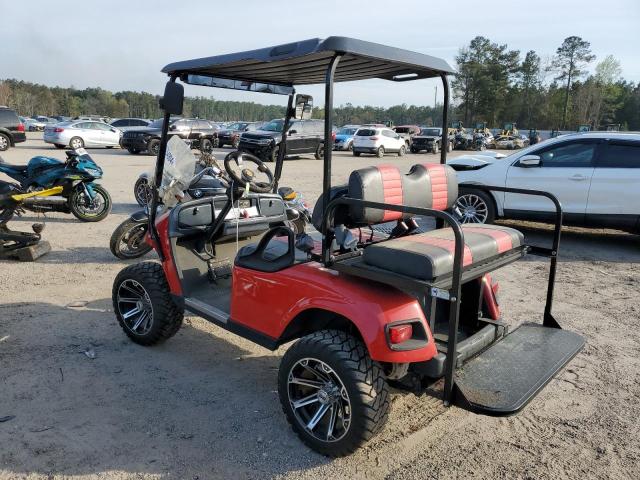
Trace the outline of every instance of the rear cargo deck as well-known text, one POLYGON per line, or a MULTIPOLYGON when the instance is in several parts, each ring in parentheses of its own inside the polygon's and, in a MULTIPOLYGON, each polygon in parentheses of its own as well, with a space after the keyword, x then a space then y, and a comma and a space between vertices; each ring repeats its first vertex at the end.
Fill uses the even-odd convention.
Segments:
POLYGON ((584 346, 584 339, 578 334, 565 330, 547 327, 537 324, 524 324, 483 352, 469 361, 461 368, 456 371, 454 381, 454 404, 477 413, 498 416, 510 415, 519 412, 584 346))

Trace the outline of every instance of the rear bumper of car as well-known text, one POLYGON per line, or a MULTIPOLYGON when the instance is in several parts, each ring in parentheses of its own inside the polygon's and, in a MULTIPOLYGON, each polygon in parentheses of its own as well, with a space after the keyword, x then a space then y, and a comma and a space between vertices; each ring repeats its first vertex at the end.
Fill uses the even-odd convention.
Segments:
POLYGON ((378 147, 373 147, 353 146, 353 152, 360 153, 376 153, 378 149, 378 147))
POLYGON ((21 143, 26 141, 26 134, 23 132, 12 132, 13 142, 14 143, 21 143))

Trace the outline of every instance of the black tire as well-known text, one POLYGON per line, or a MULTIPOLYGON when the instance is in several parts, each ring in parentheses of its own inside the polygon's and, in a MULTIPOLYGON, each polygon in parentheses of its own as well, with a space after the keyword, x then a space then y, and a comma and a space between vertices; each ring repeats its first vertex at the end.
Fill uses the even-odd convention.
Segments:
POLYGON ((11 145, 11 143, 10 139, 7 135, 3 134, 0 133, 0 151, 5 151, 9 149, 11 145))
POLYGON ((361 152, 359 152, 353 151, 352 154, 353 152, 353 156, 358 157, 361 155, 361 152))
POLYGON ((465 224, 481 223, 488 224, 494 223, 496 218, 496 208, 495 203, 490 194, 482 190, 465 187, 460 187, 458 197, 453 207, 454 215, 459 222, 465 224))
MULTIPOLYGON (((353 452, 378 433, 386 422, 390 406, 389 390, 381 365, 371 359, 364 345, 356 338, 344 332, 335 330, 322 330, 306 336, 297 341, 285 354, 281 362, 278 377, 278 390, 283 410, 294 431, 307 446, 321 454, 333 457, 345 456, 353 452), (339 416, 333 422, 335 426, 332 431, 341 433, 340 437, 331 441, 319 439, 314 433, 314 426, 310 431, 302 423, 307 412, 293 408, 291 397, 298 394, 303 395, 304 388, 311 392, 319 387, 301 385, 289 381, 294 371, 305 359, 323 363, 331 369, 332 373, 326 375, 330 380, 323 385, 322 391, 336 379, 342 384, 339 395, 335 395, 336 389, 331 390, 335 396, 333 405, 337 411, 346 412, 343 406, 339 411, 337 404, 344 405, 345 401, 349 404, 349 425, 342 424, 340 429, 336 430, 339 416)), ((327 416, 323 416, 318 424, 318 436, 322 427, 321 423, 327 416)), ((328 428, 324 435, 327 439, 329 434, 328 428)))
POLYGON ((145 207, 149 202, 149 183, 147 178, 143 177, 139 177, 134 186, 134 196, 137 202, 141 207, 145 207))
POLYGON ((69 207, 73 215, 80 220, 86 222, 97 222, 102 220, 107 217, 111 210, 112 204, 111 198, 107 190, 100 185, 93 185, 94 192, 101 197, 104 207, 96 214, 88 214, 82 210, 84 202, 84 188, 75 188, 68 200, 69 207))
POLYGON ((143 223, 129 219, 127 219, 116 228, 110 239, 110 249, 113 255, 120 259, 127 260, 142 257, 153 249, 149 244, 145 242, 145 236, 148 228, 147 223, 143 223))
POLYGON ((278 157, 279 151, 280 146, 278 145, 274 147, 270 154, 266 157, 268 162, 276 162, 278 157))
POLYGON ((169 287, 161 265, 154 262, 141 262, 127 267, 118 274, 114 282, 112 292, 112 300, 114 309, 118 322, 125 333, 132 341, 138 344, 148 346, 160 343, 175 335, 182 325, 184 313, 171 299, 169 287), (121 301, 129 290, 125 286, 133 286, 134 292, 138 290, 136 284, 140 286, 140 292, 144 294, 141 302, 144 307, 148 307, 151 317, 145 331, 133 330, 131 326, 122 314, 131 312, 127 308, 133 302, 121 301))
POLYGON ((132 148, 129 148, 127 149, 130 154, 136 155, 140 153, 140 150, 132 148))
POLYGON ((439 145, 436 143, 435 142, 432 148, 432 153, 434 154, 438 154, 439 152, 439 145))
POLYGON ((63 149, 67 147, 64 145, 58 144, 54 144, 54 147, 58 149, 63 149))
POLYGON ((379 158, 383 158, 385 153, 385 150, 383 146, 379 146, 376 152, 376 156, 379 158))
POLYGON ((321 143, 317 148, 315 154, 314 153, 314 158, 317 160, 322 160, 324 157, 324 147, 321 143))
POLYGON ((402 145, 398 153, 398 155, 399 157, 403 157, 406 153, 406 149, 404 145, 402 145))
POLYGON ((69 147, 73 149, 84 148, 84 142, 82 138, 78 137, 72 137, 69 142, 69 147))
POLYGON ((157 157, 159 153, 160 141, 159 139, 150 139, 147 145, 147 154, 152 156, 156 156, 157 157))
POLYGON ((205 153, 209 154, 212 153, 213 149, 213 144, 211 140, 204 138, 206 139, 202 139, 200 145, 200 149, 201 153, 205 153))

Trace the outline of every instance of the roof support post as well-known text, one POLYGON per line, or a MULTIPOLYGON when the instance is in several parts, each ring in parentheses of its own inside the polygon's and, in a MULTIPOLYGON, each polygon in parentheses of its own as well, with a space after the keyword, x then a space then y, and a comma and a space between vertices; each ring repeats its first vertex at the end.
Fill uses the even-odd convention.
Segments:
POLYGON ((440 76, 442 80, 444 93, 443 114, 442 138, 441 151, 441 155, 440 164, 446 164, 446 160, 448 145, 448 119, 449 97, 449 83, 446 74, 441 74, 440 76))
MULTIPOLYGON (((325 85, 324 131, 324 153, 323 176, 323 182, 322 211, 326 208, 330 201, 331 177, 332 145, 331 146, 333 118, 333 89, 335 72, 341 58, 342 54, 337 53, 331 60, 326 70, 325 85)), ((323 261, 326 263, 330 261, 330 250, 333 237, 330 238, 330 233, 323 223, 322 239, 323 261)))
POLYGON ((291 120, 294 113, 293 108, 293 104, 295 93, 295 88, 289 95, 286 113, 285 114, 285 118, 281 135, 281 144, 276 161, 274 180, 273 193, 277 193, 283 167, 284 160, 286 153, 286 143, 291 120))

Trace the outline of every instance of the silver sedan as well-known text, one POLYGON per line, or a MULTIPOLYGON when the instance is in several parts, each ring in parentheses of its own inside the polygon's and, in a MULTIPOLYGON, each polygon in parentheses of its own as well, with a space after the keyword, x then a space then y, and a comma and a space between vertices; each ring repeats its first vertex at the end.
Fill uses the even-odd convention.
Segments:
POLYGON ((58 148, 65 148, 67 145, 74 149, 85 147, 105 147, 110 148, 115 146, 119 146, 120 139, 122 132, 116 128, 103 122, 80 120, 74 121, 63 122, 45 127, 44 134, 44 142, 53 144, 58 148))

